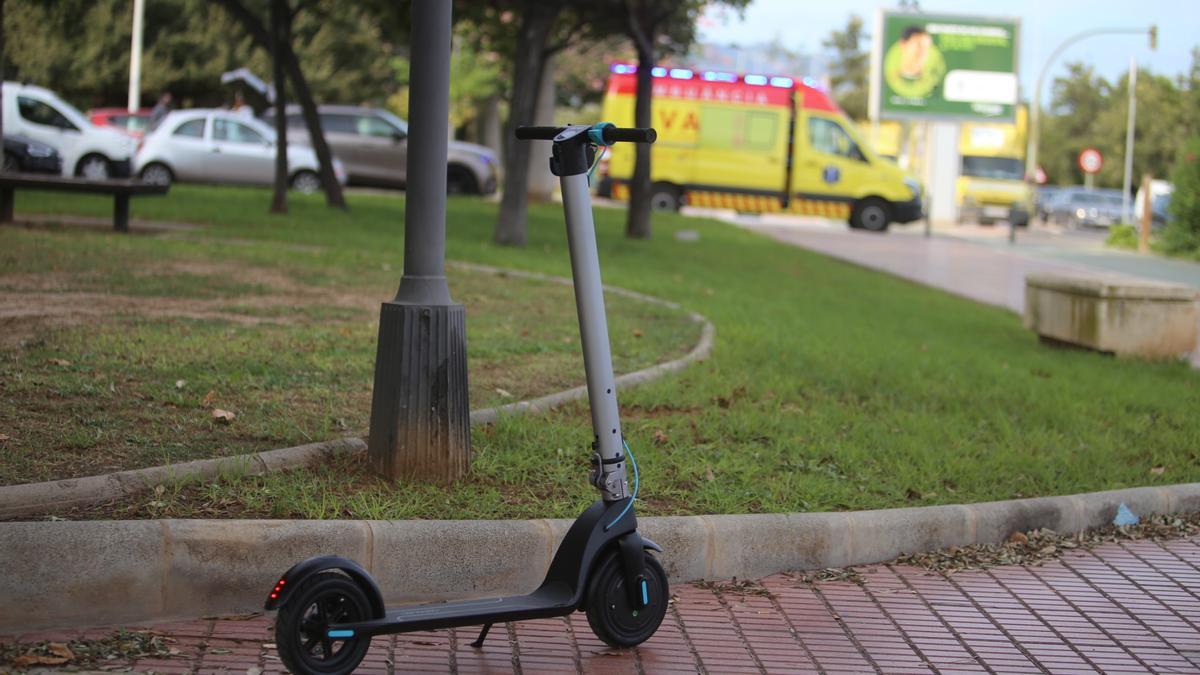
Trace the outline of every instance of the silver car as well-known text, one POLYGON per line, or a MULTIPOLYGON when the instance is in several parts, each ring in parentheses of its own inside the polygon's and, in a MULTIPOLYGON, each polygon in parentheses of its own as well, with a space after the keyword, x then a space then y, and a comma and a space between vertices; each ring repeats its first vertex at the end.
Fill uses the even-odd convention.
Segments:
MULTIPOLYGON (((317 110, 327 142, 334 153, 345 162, 350 184, 390 187, 405 187, 406 181, 408 124, 385 109, 337 105, 320 105, 317 110)), ((448 151, 448 192, 455 194, 492 194, 497 188, 497 158, 490 149, 480 145, 450 140, 448 151)), ((300 143, 311 144, 300 108, 294 105, 287 108, 289 143, 294 139, 300 143)))
MULTIPOLYGON (((173 112, 164 117, 145 138, 135 158, 134 172, 146 182, 165 184, 178 180, 187 181, 268 185, 274 181, 275 143, 275 130, 252 117, 225 110, 207 109, 193 109, 173 112)), ((313 192, 321 189, 318 158, 311 148, 289 143, 287 151, 289 179, 292 188, 302 192, 313 192)), ((341 162, 334 157, 333 167, 339 183, 346 184, 346 172, 341 162)))

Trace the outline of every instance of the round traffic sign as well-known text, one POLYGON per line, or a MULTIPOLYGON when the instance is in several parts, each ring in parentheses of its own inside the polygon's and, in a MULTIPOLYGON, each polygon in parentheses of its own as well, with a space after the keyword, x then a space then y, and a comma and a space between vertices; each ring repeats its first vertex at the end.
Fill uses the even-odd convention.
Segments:
POLYGON ((1086 148, 1080 152, 1078 159, 1078 165, 1082 171, 1088 174, 1096 174, 1100 172, 1103 165, 1103 159, 1101 154, 1096 148, 1086 148))

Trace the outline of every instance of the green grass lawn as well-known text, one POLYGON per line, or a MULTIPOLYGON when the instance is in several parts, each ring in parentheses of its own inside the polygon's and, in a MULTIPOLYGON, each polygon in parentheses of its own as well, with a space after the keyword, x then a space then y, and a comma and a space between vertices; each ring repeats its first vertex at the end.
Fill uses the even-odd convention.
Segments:
MULTIPOLYGON (((335 247, 284 248, 268 241, 185 240, 73 230, 53 231, 5 228, 0 234, 0 424, 0 485, 89 475, 170 462, 276 448, 366 432, 380 302, 395 292, 398 276, 388 263, 343 258, 335 247), (213 409, 232 411, 237 417, 229 424, 215 422, 213 409)), ((452 275, 453 296, 472 308, 468 332, 473 408, 503 404, 576 386, 584 382, 571 288, 564 285, 461 269, 452 275)), ((610 300, 616 368, 623 373, 682 355, 698 340, 699 327, 680 312, 615 295, 610 300)))
MULTIPOLYGON (((1181 363, 1131 361, 1041 346, 1013 314, 806 252, 712 221, 656 214, 654 239, 635 242, 622 237, 623 211, 597 210, 600 249, 606 282, 674 300, 717 324, 717 345, 711 359, 665 380, 621 393, 625 430, 642 470, 641 513, 769 512, 872 508, 976 501, 1200 480, 1200 376, 1181 363), (672 236, 679 229, 696 230, 700 241, 683 243, 672 236)), ((388 486, 368 478, 355 460, 283 476, 228 480, 201 488, 179 486, 113 507, 105 513, 185 515, 197 513, 327 517, 512 517, 573 515, 594 496, 583 480, 591 432, 585 406, 576 404, 546 415, 508 420, 474 433, 476 457, 472 479, 451 489, 425 485, 388 486)), ((402 200, 355 194, 350 214, 327 211, 318 199, 295 198, 289 217, 265 216, 269 195, 261 190, 176 187, 167 199, 134 200, 134 217, 211 224, 192 235, 217 248, 230 239, 267 242, 260 255, 274 257, 280 245, 321 247, 321 261, 300 274, 330 285, 350 282, 359 271, 398 265, 401 256, 402 200)), ((450 201, 447 249, 451 258, 567 275, 569 268, 560 209, 552 205, 531 208, 528 247, 496 247, 490 238, 496 206, 474 199, 450 201)), ((104 200, 19 194, 17 212, 108 213, 104 200)), ((124 248, 139 237, 93 236, 97 256, 124 248)), ((368 350, 351 356, 367 361, 342 368, 370 371, 368 350)), ((0 247, 7 252, 15 232, 0 231, 0 247)), ((362 426, 368 411, 364 404, 350 426, 362 426)))

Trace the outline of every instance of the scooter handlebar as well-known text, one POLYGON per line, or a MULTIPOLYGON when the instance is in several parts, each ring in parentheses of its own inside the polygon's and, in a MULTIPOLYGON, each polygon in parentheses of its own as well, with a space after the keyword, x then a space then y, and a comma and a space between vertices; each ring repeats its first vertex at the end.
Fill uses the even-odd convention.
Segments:
MULTIPOLYGON (((619 142, 648 143, 654 143, 657 137, 656 130, 652 128, 622 128, 607 126, 602 129, 602 137, 606 144, 611 144, 619 142)), ((552 140, 562 132, 567 127, 523 126, 516 128, 516 138, 520 140, 552 140)))

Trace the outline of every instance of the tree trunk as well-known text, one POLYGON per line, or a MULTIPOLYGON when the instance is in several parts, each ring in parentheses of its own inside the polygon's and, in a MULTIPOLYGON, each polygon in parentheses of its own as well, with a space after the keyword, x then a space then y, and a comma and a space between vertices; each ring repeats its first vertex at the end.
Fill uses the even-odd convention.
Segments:
MULTIPOLYGON (((549 141, 528 141, 530 156, 528 190, 529 199, 534 202, 549 202, 557 185, 557 177, 550 172, 548 161, 553 143, 549 141)), ((555 57, 550 57, 545 60, 532 123, 541 126, 549 126, 554 124, 556 89, 554 80, 555 74, 555 57)))
MULTIPOLYGON (((327 205, 338 208, 347 209, 342 191, 333 170, 332 156, 320 125, 315 103, 292 46, 289 42, 282 45, 281 53, 284 68, 292 85, 295 96, 302 109, 309 135, 320 164, 319 173, 326 196, 327 205)), ((257 46, 270 51, 272 42, 271 35, 258 16, 252 12, 239 0, 219 0, 220 4, 242 25, 257 46)), ((291 5, 285 1, 285 7, 291 5)))
POLYGON ((544 52, 549 33, 561 10, 558 3, 531 2, 522 17, 512 74, 513 92, 503 140, 507 149, 504 158, 504 189, 494 239, 498 244, 524 246, 526 239, 528 172, 531 153, 529 143, 515 140, 515 128, 532 123, 545 57, 544 52))
POLYGON ((280 46, 290 44, 289 15, 286 0, 272 0, 270 12, 272 47, 271 56, 275 93, 274 106, 276 137, 276 149, 274 187, 273 197, 269 212, 274 213, 288 213, 287 195, 288 190, 287 125, 285 106, 285 75, 280 46))
POLYGON ((326 195, 327 206, 348 210, 342 190, 334 172, 331 153, 320 124, 317 108, 294 51, 289 43, 284 49, 285 65, 295 96, 301 107, 310 139, 319 161, 319 170, 321 182, 326 195))
POLYGON ((499 158, 502 154, 503 147, 502 138, 502 124, 499 111, 500 98, 499 94, 492 94, 483 104, 477 122, 477 134, 479 143, 493 150, 499 158))
MULTIPOLYGON (((651 144, 639 143, 634 145, 636 154, 634 173, 631 180, 629 192, 630 196, 627 214, 626 236, 630 238, 646 239, 651 236, 651 144)), ((653 83, 652 70, 655 64, 655 55, 653 51, 647 51, 639 48, 636 84, 635 126, 641 128, 652 126, 651 107, 653 83)))

